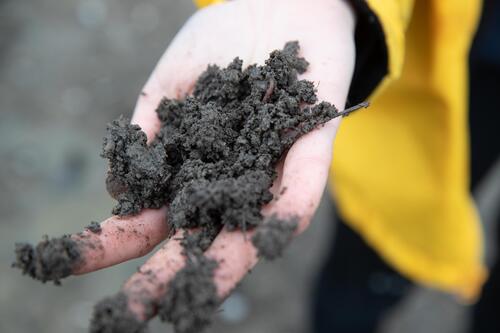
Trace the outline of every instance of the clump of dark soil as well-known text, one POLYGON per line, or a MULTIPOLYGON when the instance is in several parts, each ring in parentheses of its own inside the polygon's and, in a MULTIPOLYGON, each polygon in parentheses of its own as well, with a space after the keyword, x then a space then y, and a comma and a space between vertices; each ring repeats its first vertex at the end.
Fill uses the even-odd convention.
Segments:
POLYGON ((147 147, 147 138, 138 125, 130 125, 128 119, 121 117, 108 125, 108 134, 104 140, 102 156, 108 159, 110 168, 106 182, 107 189, 111 196, 119 202, 112 212, 114 214, 125 215, 134 214, 143 208, 157 208, 165 203, 165 193, 168 189, 169 180, 171 176, 170 167, 167 163, 167 154, 158 139, 151 145, 147 147))
MULTIPOLYGON (((172 230, 196 228, 202 229, 196 236, 189 236, 184 242, 187 264, 170 283, 167 294, 159 306, 160 317, 173 323, 177 331, 182 333, 197 332, 209 323, 211 315, 219 304, 213 279, 216 263, 204 256, 203 252, 221 228, 247 230, 257 226, 262 222, 261 208, 273 198, 270 188, 276 177, 275 164, 298 138, 340 114, 334 105, 324 102, 311 106, 318 101, 313 83, 296 77, 307 69, 308 61, 298 56, 298 42, 288 42, 282 51, 273 51, 263 66, 252 65, 243 70, 242 61, 236 58, 225 69, 212 65, 200 76, 194 88, 193 95, 181 100, 164 99, 156 110, 161 123, 161 130, 148 146, 146 136, 137 125, 130 125, 126 119, 120 118, 109 125, 102 155, 109 160, 110 168, 107 180, 108 192, 119 201, 112 213, 123 215, 135 214, 143 208, 157 208, 165 204, 169 205, 168 222, 172 230)), ((276 258, 290 239, 296 225, 273 218, 252 239, 262 257, 276 258)))
POLYGON ((184 250, 183 254, 186 256, 186 263, 183 269, 179 271, 169 284, 167 293, 159 305, 159 315, 161 320, 169 322, 173 324, 176 332, 181 333, 197 333, 202 331, 205 327, 211 323, 212 317, 219 305, 220 301, 217 295, 217 290, 213 280, 214 271, 217 266, 217 262, 204 256, 203 249, 208 244, 200 244, 211 238, 206 238, 200 232, 193 235, 186 236, 183 242, 184 250))
POLYGON ((117 295, 103 299, 94 308, 94 315, 90 324, 90 333, 147 333, 147 328, 146 323, 137 319, 134 315, 128 308, 127 296, 122 293, 118 293, 117 295))
POLYGON ((156 111, 163 125, 159 133, 148 147, 145 135, 138 126, 129 124, 122 118, 110 124, 103 148, 103 156, 109 160, 110 168, 107 182, 109 193, 119 201, 113 212, 120 215, 135 214, 143 208, 169 205, 169 222, 174 229, 213 226, 223 226, 230 229, 249 229, 259 224, 262 219, 260 211, 262 206, 270 201, 273 197, 269 189, 276 177, 275 164, 298 138, 318 126, 339 115, 336 107, 324 101, 311 107, 317 100, 313 82, 297 79, 297 74, 306 71, 308 64, 305 59, 298 57, 298 42, 289 42, 282 51, 273 51, 264 66, 252 65, 242 70, 242 61, 237 58, 226 68, 211 66, 201 75, 195 86, 193 95, 181 100, 164 99, 156 111))
POLYGON ((176 274, 175 278, 169 283, 169 288, 167 294, 159 305, 159 315, 161 320, 167 321, 173 324, 176 332, 181 333, 194 333, 201 332, 205 327, 211 323, 211 319, 220 304, 217 294, 216 286, 213 281, 213 273, 218 264, 214 261, 202 255, 197 256, 188 256, 186 266, 176 274))
POLYGON ((93 233, 98 234, 100 234, 102 230, 100 224, 98 222, 94 221, 92 221, 87 227, 86 225, 86 229, 93 233))
POLYGON ((258 255, 268 260, 273 260, 281 256, 285 247, 286 247, 291 240, 298 225, 298 217, 294 217, 286 220, 280 219, 275 215, 273 215, 263 223, 257 230, 252 239, 253 244, 258 251, 258 255))
POLYGON ((35 279, 45 282, 51 280, 56 284, 60 284, 60 279, 69 276, 72 272, 76 265, 80 263, 81 259, 80 250, 78 244, 68 236, 50 239, 45 235, 43 240, 34 247, 27 243, 17 243, 15 251, 16 253, 16 261, 12 266, 21 269, 23 273, 28 275, 35 279))

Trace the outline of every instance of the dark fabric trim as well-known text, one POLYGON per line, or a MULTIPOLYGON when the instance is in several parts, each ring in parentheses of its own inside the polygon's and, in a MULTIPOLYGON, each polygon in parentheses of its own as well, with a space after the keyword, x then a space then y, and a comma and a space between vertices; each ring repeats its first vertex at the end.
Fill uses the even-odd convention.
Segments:
POLYGON ((367 99, 377 86, 388 73, 388 53, 383 29, 381 24, 377 17, 369 7, 365 0, 349 0, 357 14, 357 25, 355 31, 356 59, 354 72, 349 93, 346 107, 357 104, 367 99))

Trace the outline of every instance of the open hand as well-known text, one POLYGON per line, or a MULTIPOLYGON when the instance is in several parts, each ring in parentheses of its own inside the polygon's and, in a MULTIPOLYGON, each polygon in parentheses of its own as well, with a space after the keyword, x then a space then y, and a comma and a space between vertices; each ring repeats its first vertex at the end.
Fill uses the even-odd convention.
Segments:
MULTIPOLYGON (((240 57, 246 65, 263 62, 272 50, 281 49, 288 40, 299 40, 302 55, 310 62, 309 70, 300 77, 316 83, 318 100, 332 103, 341 109, 345 103, 354 66, 354 16, 350 7, 342 0, 279 0, 275 1, 257 0, 240 0, 209 7, 196 13, 179 32, 162 57, 139 96, 132 121, 140 126, 151 141, 161 126, 155 110, 162 98, 181 98, 191 93, 196 80, 209 63, 225 66, 236 56, 240 57)), ((182 234, 182 229, 168 239, 169 231, 165 222, 167 207, 156 210, 146 209, 136 216, 122 218, 114 216, 101 223, 101 233, 95 233, 88 230, 72 236, 74 240, 89 242, 95 246, 85 248, 82 254, 84 260, 72 271, 73 275, 86 273, 145 255, 161 242, 165 241, 164 245, 124 284, 121 291, 127 296, 127 308, 142 323, 156 314, 144 305, 145 297, 154 305, 167 293, 168 283, 184 265, 185 261, 179 239, 182 234)), ((301 138, 293 145, 277 168, 278 176, 271 191, 276 194, 287 188, 282 194, 263 209, 263 216, 296 216, 300 217, 297 234, 306 229, 318 205, 325 186, 332 155, 332 145, 340 120, 336 118, 301 138)), ((205 253, 206 257, 217 260, 214 278, 218 296, 223 299, 258 261, 257 251, 250 240, 251 234, 223 229, 205 253)))

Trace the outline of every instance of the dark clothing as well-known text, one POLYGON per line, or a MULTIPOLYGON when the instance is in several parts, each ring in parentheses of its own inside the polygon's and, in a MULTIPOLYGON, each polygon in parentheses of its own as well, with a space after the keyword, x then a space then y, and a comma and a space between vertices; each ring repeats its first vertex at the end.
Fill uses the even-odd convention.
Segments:
MULTIPOLYGON (((500 85, 500 2, 495 0, 488 0, 484 2, 483 13, 480 26, 472 47, 470 58, 470 100, 471 162, 472 185, 473 189, 500 157, 500 107, 499 103, 500 85)), ((489 279, 484 287, 479 303, 475 306, 471 333, 500 333, 500 262, 498 258, 491 270, 489 279)), ((500 244, 500 227, 498 227, 497 244, 500 244)), ((497 216, 496 224, 500 226, 500 218, 497 216)))

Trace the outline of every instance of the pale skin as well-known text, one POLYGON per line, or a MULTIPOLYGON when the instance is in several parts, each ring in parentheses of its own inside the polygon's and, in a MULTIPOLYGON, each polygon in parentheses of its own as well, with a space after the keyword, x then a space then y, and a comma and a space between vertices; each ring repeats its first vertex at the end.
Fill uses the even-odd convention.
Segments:
MULTIPOLYGON (((240 56, 245 65, 263 62, 272 50, 281 49, 288 40, 299 40, 302 55, 311 63, 308 71, 300 77, 316 82, 319 101, 329 101, 340 109, 344 107, 354 67, 355 56, 354 39, 355 18, 352 10, 346 2, 339 0, 241 0, 209 7, 196 13, 182 28, 166 50, 144 87, 137 102, 132 120, 146 132, 150 141, 161 126, 154 112, 162 97, 181 98, 190 93, 196 79, 208 64, 226 65, 236 56, 240 56)), ((114 216, 101 223, 102 231, 99 235, 86 230, 83 235, 100 246, 84 249, 84 262, 73 274, 83 274, 148 254, 160 242, 165 241, 163 245, 122 287, 122 291, 129 296, 129 307, 139 320, 148 320, 137 290, 146 291, 153 302, 158 300, 166 293, 168 283, 185 264, 178 239, 182 231, 167 239, 169 232, 168 225, 165 221, 167 207, 156 210, 146 209, 136 216, 121 218, 114 216), (142 272, 153 271, 148 280, 142 272)), ((286 187, 286 191, 263 209, 263 215, 300 216, 297 234, 306 229, 318 205, 325 186, 332 156, 332 146, 341 118, 337 118, 301 138, 293 145, 277 168, 279 176, 273 187, 273 192, 278 193, 286 187)), ((258 261, 257 252, 251 241, 251 231, 244 236, 241 231, 223 231, 217 237, 204 255, 219 262, 214 278, 219 297, 224 298, 258 261)), ((83 234, 71 236, 78 239, 83 234)))

